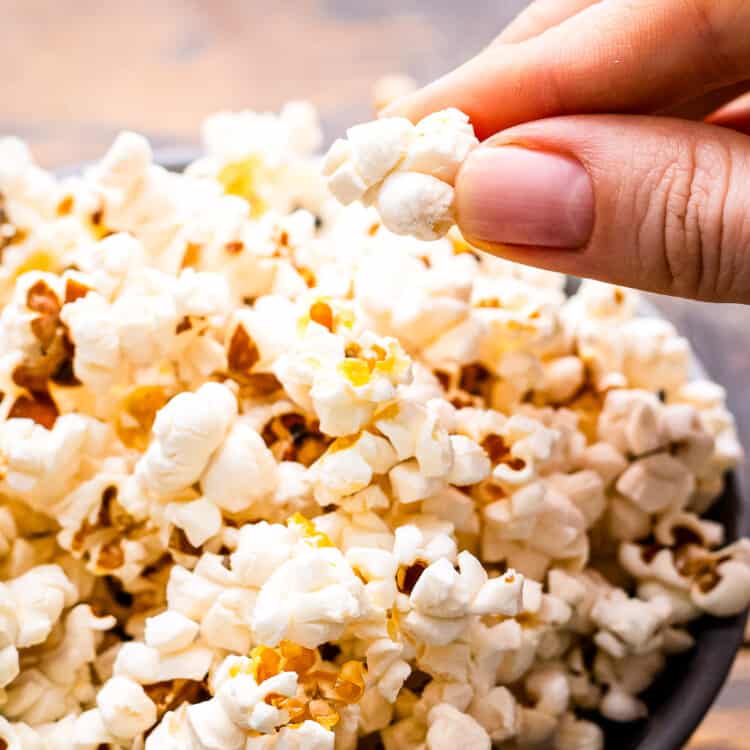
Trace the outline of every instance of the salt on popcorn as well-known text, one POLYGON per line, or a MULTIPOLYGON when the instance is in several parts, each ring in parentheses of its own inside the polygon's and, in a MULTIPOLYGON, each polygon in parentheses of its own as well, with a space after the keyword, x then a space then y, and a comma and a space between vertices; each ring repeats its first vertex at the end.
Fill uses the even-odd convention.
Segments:
MULTIPOLYGON (((0 722, 0 739, 11 748, 112 746, 148 750, 326 750, 355 748, 360 735, 379 733, 386 750, 511 743, 516 747, 603 748, 603 731, 575 714, 581 708, 619 722, 638 719, 648 711, 640 697, 673 655, 693 647, 688 624, 701 615, 736 615, 750 600, 748 541, 726 541, 722 527, 702 518, 723 489, 723 475, 743 457, 721 387, 688 378, 689 347, 668 322, 636 318, 637 294, 591 281, 566 300, 563 277, 484 256, 466 243, 453 225, 455 175, 477 141, 467 117, 454 109, 432 114, 416 125, 394 117, 355 127, 320 160, 318 120, 309 105, 295 103, 279 114, 219 113, 204 126, 205 154, 180 176, 157 166, 146 139, 126 132, 84 176, 58 180, 38 167, 19 140, 0 139, 0 722), (602 548, 618 554, 605 575, 594 557, 602 548)), ((378 94, 384 100, 405 83, 396 81, 378 94)))

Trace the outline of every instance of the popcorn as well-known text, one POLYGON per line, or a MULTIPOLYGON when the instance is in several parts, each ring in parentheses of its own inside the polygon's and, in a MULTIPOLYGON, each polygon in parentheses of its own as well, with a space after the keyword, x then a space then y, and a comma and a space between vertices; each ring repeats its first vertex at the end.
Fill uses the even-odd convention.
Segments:
POLYGON ((131 739, 147 729, 156 722, 156 709, 153 703, 139 685, 124 677, 114 677, 102 686, 97 696, 97 706, 104 726, 112 736, 121 740, 131 739))
POLYGON ((323 173, 328 177, 328 187, 338 200, 347 205, 357 200, 375 204, 385 226, 395 234, 411 235, 423 240, 434 240, 444 236, 454 223, 454 201, 453 184, 459 167, 478 142, 466 116, 457 110, 450 109, 427 116, 415 126, 403 118, 385 118, 350 128, 347 132, 347 140, 336 140, 324 160, 323 173))
POLYGON ((666 453, 658 453, 636 461, 621 475, 617 482, 616 487, 619 492, 630 499, 640 508, 649 513, 663 512, 669 508, 677 510, 685 506, 694 488, 694 478, 681 463, 666 453))
POLYGON ((159 494, 169 494, 184 488, 197 480, 206 468, 212 454, 219 446, 226 435, 230 424, 236 414, 236 400, 230 390, 217 384, 210 383, 203 386, 195 394, 185 393, 179 394, 158 413, 153 427, 154 439, 136 467, 136 476, 146 488, 159 494))
POLYGON ((428 750, 446 750, 459 744, 472 750, 490 750, 491 745, 490 738, 482 726, 470 716, 459 711, 447 702, 433 708, 430 712, 428 721, 429 725, 426 741, 428 750))
POLYGON ((667 322, 637 317, 638 297, 630 290, 587 281, 567 300, 564 277, 480 254, 453 227, 455 175, 477 142, 467 117, 455 110, 434 113, 416 125, 396 117, 356 126, 320 160, 318 122, 309 104, 292 103, 279 114, 219 113, 204 126, 206 153, 181 176, 154 165, 147 141, 128 132, 82 177, 59 180, 37 168, 20 142, 0 139, 0 657, 1 743, 13 748, 119 747, 125 750, 352 750, 363 736, 379 734, 385 749, 504 746, 601 749, 603 732, 577 711, 626 722, 646 715, 642 695, 665 667, 668 656, 694 647, 687 625, 701 615, 737 615, 750 603, 750 554, 747 540, 727 540, 722 525, 700 517, 723 491, 725 473, 743 457, 723 388, 688 378, 689 346, 667 322))
POLYGON ((167 653, 182 650, 192 643, 198 632, 199 628, 192 620, 177 612, 167 611, 161 614, 146 620, 144 639, 147 646, 167 653))
POLYGON ((435 240, 444 235, 454 223, 454 192, 450 185, 431 175, 414 172, 397 172, 387 177, 379 188, 376 203, 377 210, 385 226, 396 234, 412 235, 423 241, 435 240))
POLYGON ((205 496, 220 508, 229 512, 240 512, 273 492, 278 482, 276 462, 259 434, 246 424, 238 422, 230 430, 221 446, 211 460, 201 479, 201 486, 205 496))

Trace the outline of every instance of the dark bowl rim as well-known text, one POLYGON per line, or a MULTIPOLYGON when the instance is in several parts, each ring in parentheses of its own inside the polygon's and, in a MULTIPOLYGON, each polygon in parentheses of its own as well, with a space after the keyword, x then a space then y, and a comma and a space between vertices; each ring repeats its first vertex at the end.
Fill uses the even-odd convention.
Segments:
MULTIPOLYGON (((682 657, 673 657, 661 677, 667 679, 677 666, 691 678, 680 682, 665 700, 660 700, 653 710, 649 706, 649 718, 634 725, 617 725, 605 722, 607 735, 606 748, 610 750, 612 737, 620 750, 678 750, 684 746, 708 712, 726 681, 738 652, 743 642, 748 615, 748 611, 731 618, 701 618, 696 647, 682 657), (626 735, 622 745, 617 737, 626 735), (636 737, 635 743, 627 736, 636 737)), ((750 513, 744 501, 748 490, 741 472, 735 471, 727 475, 724 493, 716 504, 728 533, 728 541, 750 534, 750 513)), ((170 171, 181 172, 199 153, 197 148, 187 145, 154 149, 154 161, 170 171)), ((63 166, 56 170, 59 177, 78 173, 90 164, 85 162, 63 166)))

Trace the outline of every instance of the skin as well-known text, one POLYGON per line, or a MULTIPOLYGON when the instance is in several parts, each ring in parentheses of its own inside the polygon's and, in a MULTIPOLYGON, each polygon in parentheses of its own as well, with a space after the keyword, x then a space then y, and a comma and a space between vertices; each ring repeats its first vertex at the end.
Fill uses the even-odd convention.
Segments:
POLYGON ((468 113, 483 144, 465 162, 456 182, 458 223, 469 241, 485 250, 527 264, 664 293, 712 301, 750 303, 750 95, 750 0, 536 0, 486 49, 451 73, 391 105, 383 114, 407 116, 415 122, 430 112, 453 106, 468 113))

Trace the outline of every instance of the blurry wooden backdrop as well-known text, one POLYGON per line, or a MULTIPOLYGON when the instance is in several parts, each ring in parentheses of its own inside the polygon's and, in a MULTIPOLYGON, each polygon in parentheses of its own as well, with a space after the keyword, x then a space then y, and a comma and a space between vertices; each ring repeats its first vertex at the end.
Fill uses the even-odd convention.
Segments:
MULTIPOLYGON (((58 166, 100 155, 118 130, 128 127, 146 133, 157 146, 196 143, 201 117, 220 108, 276 109, 289 98, 308 98, 320 108, 329 138, 348 124, 368 117, 371 85, 379 75, 404 71, 424 81, 450 69, 488 42, 526 2, 520 0, 149 0, 0 0, 0 134, 18 134, 28 140, 43 165, 58 166)), ((656 298, 656 302, 690 338, 714 377, 727 386, 746 446, 750 450, 750 399, 746 396, 750 370, 750 310, 736 306, 719 307, 656 298)), ((731 680, 689 747, 693 750, 750 750, 750 657, 746 650, 737 661, 731 680)), ((750 471, 744 470, 745 487, 750 487, 750 471)))

